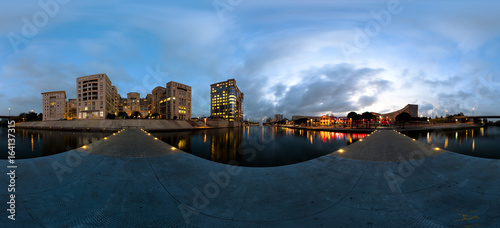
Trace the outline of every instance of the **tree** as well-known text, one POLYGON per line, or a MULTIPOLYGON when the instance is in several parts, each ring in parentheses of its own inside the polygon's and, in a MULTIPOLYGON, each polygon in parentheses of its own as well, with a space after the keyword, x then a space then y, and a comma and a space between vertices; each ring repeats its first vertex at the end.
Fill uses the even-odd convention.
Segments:
POLYGON ((70 119, 75 119, 77 115, 77 111, 76 108, 70 108, 68 111, 69 120, 70 119))
POLYGON ((347 117, 350 121, 351 119, 351 130, 353 127, 353 121, 356 120, 356 116, 359 115, 355 112, 352 112, 348 113, 347 117))
POLYGON ((141 114, 139 111, 135 111, 131 113, 130 118, 141 118, 142 115, 141 114))
POLYGON ((371 120, 375 118, 375 114, 374 116, 373 114, 369 112, 366 112, 362 113, 362 119, 366 120, 367 122, 368 120, 368 128, 372 127, 370 126, 371 120))
POLYGON ((160 114, 155 112, 156 113, 152 113, 150 116, 152 119, 156 119, 160 118, 160 114))
POLYGON ((406 112, 404 112, 396 116, 396 121, 400 123, 400 126, 401 124, 403 129, 405 124, 405 123, 411 120, 411 115, 408 113, 406 112))
POLYGON ((118 118, 121 119, 128 119, 129 117, 127 113, 122 111, 123 112, 119 112, 118 114, 118 118))
POLYGON ((307 123, 308 119, 306 118, 300 118, 302 119, 295 120, 294 123, 295 124, 299 125, 302 124, 307 123))
POLYGON ((116 117, 114 114, 110 113, 108 113, 106 117, 106 119, 115 119, 116 117))

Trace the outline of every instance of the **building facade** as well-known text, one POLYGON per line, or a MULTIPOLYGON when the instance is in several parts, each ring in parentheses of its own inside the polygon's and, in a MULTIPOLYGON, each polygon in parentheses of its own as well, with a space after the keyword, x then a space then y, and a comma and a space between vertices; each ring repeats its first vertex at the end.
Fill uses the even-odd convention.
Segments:
POLYGON ((191 87, 183 84, 171 81, 166 84, 166 99, 163 101, 166 102, 166 119, 170 119, 189 120, 191 119, 191 87))
POLYGON ((108 113, 115 114, 116 108, 115 95, 113 91, 113 87, 110 80, 106 74, 97 74, 93 75, 84 76, 76 78, 77 83, 76 87, 77 95, 77 119, 105 119, 108 113))
POLYGON ((140 111, 140 94, 136 92, 131 92, 127 94, 127 101, 126 105, 124 109, 128 116, 131 116, 131 114, 137 111, 140 111))
POLYGON ((65 91, 55 91, 53 92, 48 92, 42 93, 43 99, 42 97, 43 103, 43 121, 54 120, 61 120, 65 118, 66 104, 66 95, 65 91))
POLYGON ((408 104, 403 108, 397 111, 391 112, 392 113, 381 114, 377 114, 375 115, 380 115, 381 119, 384 120, 390 121, 394 121, 396 120, 396 116, 404 112, 405 112, 409 113, 411 117, 418 117, 418 105, 414 104, 408 104))
POLYGON ((69 100, 64 103, 66 103, 65 110, 65 119, 69 120, 76 119, 77 114, 76 110, 77 100, 75 99, 67 99, 69 100))
POLYGON ((151 102, 151 106, 152 112, 154 115, 155 113, 160 115, 160 118, 166 118, 166 88, 159 86, 152 90, 151 102))
POLYGON ((236 84, 236 79, 230 79, 223 82, 215 83, 211 85, 211 118, 222 118, 231 121, 242 121, 243 115, 243 105, 244 95, 239 89, 236 84))

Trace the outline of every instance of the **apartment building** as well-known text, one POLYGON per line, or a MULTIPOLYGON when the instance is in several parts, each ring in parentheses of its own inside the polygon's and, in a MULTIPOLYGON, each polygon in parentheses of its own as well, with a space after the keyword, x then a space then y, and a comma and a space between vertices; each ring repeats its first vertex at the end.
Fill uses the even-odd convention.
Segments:
POLYGON ((166 97, 163 102, 166 103, 166 119, 170 119, 189 120, 191 119, 191 87, 177 82, 170 81, 166 85, 166 97))
POLYGON ((111 82, 106 74, 95 74, 86 76, 78 77, 76 81, 77 83, 76 87, 77 95, 77 119, 105 119, 108 113, 115 114, 116 110, 115 99, 116 96, 111 82))
POLYGON ((48 92, 42 93, 43 107, 43 121, 54 120, 61 120, 65 118, 66 104, 66 95, 65 91, 55 91, 53 92, 48 92))
POLYGON ((231 121, 242 121, 243 113, 243 103, 244 95, 239 89, 236 84, 236 79, 229 79, 229 80, 212 84, 211 87, 211 118, 222 118, 231 121))

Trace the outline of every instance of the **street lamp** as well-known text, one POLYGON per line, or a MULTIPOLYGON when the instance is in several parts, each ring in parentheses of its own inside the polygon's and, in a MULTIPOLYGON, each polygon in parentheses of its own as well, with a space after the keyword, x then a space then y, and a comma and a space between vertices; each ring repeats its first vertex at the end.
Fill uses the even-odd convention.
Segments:
POLYGON ((10 116, 10 112, 11 108, 10 107, 8 108, 9 112, 9 116, 10 116))
POLYGON ((472 116, 474 116, 474 112, 475 108, 472 108, 472 116))

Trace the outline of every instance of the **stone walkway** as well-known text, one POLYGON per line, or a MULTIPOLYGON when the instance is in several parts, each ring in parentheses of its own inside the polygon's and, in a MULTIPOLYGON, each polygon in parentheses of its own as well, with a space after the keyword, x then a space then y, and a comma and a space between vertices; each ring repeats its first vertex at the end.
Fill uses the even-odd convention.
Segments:
MULTIPOLYGON (((473 157, 437 150, 392 131, 378 131, 363 140, 334 153, 305 162, 286 166, 262 168, 238 167, 211 162, 177 150, 137 129, 129 129, 83 148, 51 156, 32 159, 17 160, 16 199, 16 221, 10 221, 4 208, 0 220, 0 227, 181 227, 187 226, 220 227, 309 227, 313 226, 342 227, 374 226, 381 227, 409 227, 500 226, 500 161, 473 157)), ((7 202, 10 194, 5 190, 0 192, 0 197, 7 202)), ((9 180, 7 175, 1 175, 0 180, 6 187, 9 180)), ((7 162, 1 161, 6 168, 7 162)))

